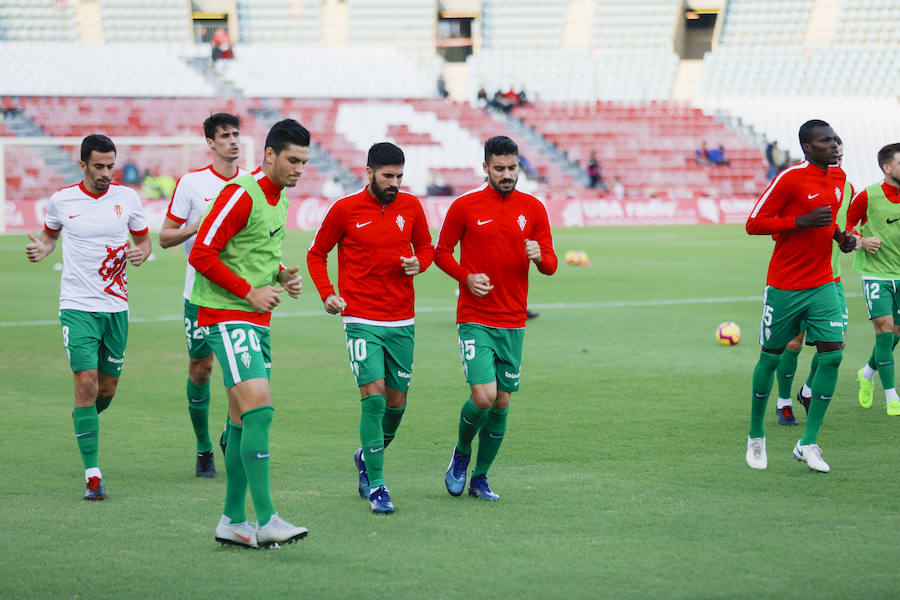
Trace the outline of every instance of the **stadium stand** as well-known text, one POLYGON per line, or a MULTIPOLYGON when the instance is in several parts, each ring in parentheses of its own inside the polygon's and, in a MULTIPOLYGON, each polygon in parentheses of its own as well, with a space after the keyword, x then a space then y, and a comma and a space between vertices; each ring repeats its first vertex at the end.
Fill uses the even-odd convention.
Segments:
MULTIPOLYGON (((348 14, 348 44, 352 47, 382 47, 388 45, 399 50, 406 60, 423 68, 429 68, 433 65, 436 31, 437 2, 433 0, 345 0, 348 14)), ((392 73, 402 73, 402 63, 397 70, 392 69, 392 73)), ((431 81, 430 89, 434 88, 435 76, 431 81)))
POLYGON ((275 43, 308 45, 321 43, 321 12, 322 4, 321 0, 245 0, 236 2, 240 29, 240 42, 245 43, 258 43, 271 44, 275 43))
POLYGON ((0 4, 0 41, 75 41, 77 37, 73 9, 69 2, 59 2, 55 0, 3 0, 0 4))
POLYGON ((182 0, 99 0, 106 42, 167 42, 184 44, 192 41, 190 5, 182 0))

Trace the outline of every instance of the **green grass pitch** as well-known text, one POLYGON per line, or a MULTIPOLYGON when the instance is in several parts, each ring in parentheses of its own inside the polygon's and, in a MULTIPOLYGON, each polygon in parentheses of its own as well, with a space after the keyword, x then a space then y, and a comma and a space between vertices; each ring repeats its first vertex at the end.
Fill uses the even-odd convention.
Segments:
MULTIPOLYGON (((769 470, 753 471, 744 462, 762 288, 772 240, 747 236, 739 226, 556 229, 556 251, 586 250, 593 267, 561 266, 553 278, 533 273, 529 305, 542 314, 527 326, 521 391, 513 396, 508 433, 489 477, 500 503, 450 497, 442 486, 462 404, 468 394, 459 363, 454 320, 454 282, 434 267, 417 279, 418 304, 415 370, 406 417, 386 457, 386 477, 398 512, 376 518, 358 496, 352 455, 358 444, 359 396, 351 378, 339 318, 326 315, 304 267, 310 233, 290 233, 285 246, 285 263, 303 265, 305 290, 299 301, 285 297, 272 322, 274 422, 271 433, 272 483, 275 506, 283 517, 310 530, 308 539, 268 552, 219 547, 212 538, 224 497, 224 462, 217 449, 218 479, 201 481, 194 476, 194 444, 184 393, 187 364, 182 317, 183 251, 155 249, 156 260, 129 270, 132 320, 125 368, 114 404, 101 417, 100 460, 109 499, 98 503, 82 502, 83 472, 71 425, 72 381, 56 323, 60 250, 38 266, 25 261, 25 235, 0 236, 0 267, 6 292, 0 299, 0 454, 3 458, 0 485, 0 598, 580 598, 888 598, 900 589, 897 548, 900 531, 900 419, 886 417, 880 383, 872 410, 859 408, 855 372, 868 356, 874 339, 859 292, 859 280, 844 260, 851 324, 838 386, 818 440, 833 472, 817 475, 790 456, 801 429, 777 426, 773 393, 767 412, 769 470), (720 347, 713 338, 717 324, 731 319, 743 328, 743 341, 733 348, 720 347)), ((215 432, 225 417, 224 391, 218 364, 213 375, 211 420, 215 432)), ((797 380, 806 379, 811 351, 802 351, 797 380)))

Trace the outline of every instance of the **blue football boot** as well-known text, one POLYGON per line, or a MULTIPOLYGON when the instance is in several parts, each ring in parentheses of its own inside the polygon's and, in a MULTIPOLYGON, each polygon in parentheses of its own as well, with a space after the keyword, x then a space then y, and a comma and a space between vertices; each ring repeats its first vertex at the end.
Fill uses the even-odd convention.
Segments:
POLYGON ((482 500, 492 501, 496 501, 500 499, 500 496, 492 491, 487 482, 485 474, 472 477, 469 486, 469 495, 482 500))
POLYGON ((385 486, 382 485, 373 490, 369 498, 370 507, 373 513, 378 514, 388 514, 394 512, 395 508, 390 498, 388 490, 385 486))
POLYGON ((454 496, 460 496, 465 488, 467 468, 470 461, 470 456, 459 451, 454 447, 453 455, 449 466, 445 475, 445 484, 449 493, 454 496))
POLYGON ((369 499, 370 495, 369 481, 365 464, 363 457, 363 452, 361 448, 354 453, 354 460, 359 473, 358 493, 363 498, 369 499))

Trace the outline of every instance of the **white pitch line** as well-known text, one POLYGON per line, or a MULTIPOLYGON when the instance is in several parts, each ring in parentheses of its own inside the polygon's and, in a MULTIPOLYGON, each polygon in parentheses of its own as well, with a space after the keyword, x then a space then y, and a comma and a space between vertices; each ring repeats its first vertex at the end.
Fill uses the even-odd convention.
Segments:
MULTIPOLYGON (((564 309, 624 308, 711 304, 722 304, 746 302, 759 302, 763 296, 742 296, 735 297, 688 298, 678 299, 611 301, 568 303, 529 304, 529 308, 545 310, 564 309)), ((31 320, 27 321, 0 321, 0 327, 17 327, 59 325, 59 320, 31 320)), ((184 319, 182 315, 165 315, 153 317, 141 317, 133 316, 129 318, 129 323, 151 323, 176 321, 180 322, 184 319)), ((280 312, 273 313, 273 318, 331 317, 323 310, 312 311, 280 312)), ((417 313, 444 313, 457 311, 455 304, 445 306, 420 306, 415 308, 417 313)), ((862 296, 857 293, 846 293, 846 297, 850 298, 862 296)))

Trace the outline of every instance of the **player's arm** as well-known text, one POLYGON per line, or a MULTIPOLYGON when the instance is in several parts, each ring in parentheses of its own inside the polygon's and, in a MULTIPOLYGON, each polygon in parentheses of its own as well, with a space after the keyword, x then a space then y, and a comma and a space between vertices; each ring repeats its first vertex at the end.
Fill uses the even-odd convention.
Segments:
MULTIPOLYGON (((854 233, 857 225, 862 226, 867 222, 867 208, 868 201, 866 189, 862 189, 853 199, 847 212, 847 226, 850 231, 854 233)), ((860 240, 860 248, 871 254, 877 253, 880 248, 881 243, 881 239, 875 236, 863 236, 860 240)))
POLYGON ((302 277, 299 273, 299 264, 293 267, 287 268, 280 264, 278 273, 276 279, 288 293, 291 298, 298 298, 302 290, 302 277))
POLYGON ((60 232, 48 230, 45 225, 45 229, 41 231, 37 238, 30 231, 27 235, 31 242, 26 247, 26 255, 29 261, 34 262, 40 262, 50 254, 56 247, 60 232))
POLYGON ((435 249, 435 264, 454 279, 466 285, 470 292, 478 297, 483 297, 494 288, 487 274, 483 273, 472 273, 463 268, 453 255, 453 251, 460 240, 464 231, 463 216, 455 203, 450 206, 438 237, 438 243, 435 249))
POLYGON ((431 265, 434 260, 435 251, 430 234, 424 212, 420 204, 417 207, 417 213, 412 232, 412 242, 414 253, 411 257, 401 257, 402 266, 406 275, 413 276, 423 272, 431 265))
POLYGON ((193 236, 198 232, 202 219, 192 224, 187 224, 183 221, 179 222, 174 220, 169 216, 165 216, 162 227, 159 233, 159 245, 163 248, 167 248, 181 244, 193 236))
POLYGON ((833 226, 833 218, 830 206, 819 206, 806 215, 794 216, 781 216, 782 210, 791 198, 792 186, 789 180, 777 176, 757 202, 746 223, 746 230, 749 235, 769 235, 787 231, 812 227, 824 227, 833 226))
POLYGON ((541 204, 538 210, 532 211, 535 225, 532 230, 532 239, 526 239, 525 246, 526 254, 535 264, 539 272, 546 275, 551 275, 556 272, 558 265, 558 258, 554 251, 549 221, 546 211, 541 204))
POLYGON ((342 217, 341 209, 336 202, 329 208, 313 238, 307 253, 307 265, 310 276, 325 306, 325 310, 330 314, 336 314, 346 309, 346 302, 336 293, 327 271, 327 258, 328 254, 338 242, 343 234, 341 225, 342 217))
POLYGON ((150 236, 148 230, 145 228, 142 234, 131 232, 134 245, 129 244, 129 247, 126 251, 126 259, 134 266, 140 266, 150 254, 152 245, 150 236))

